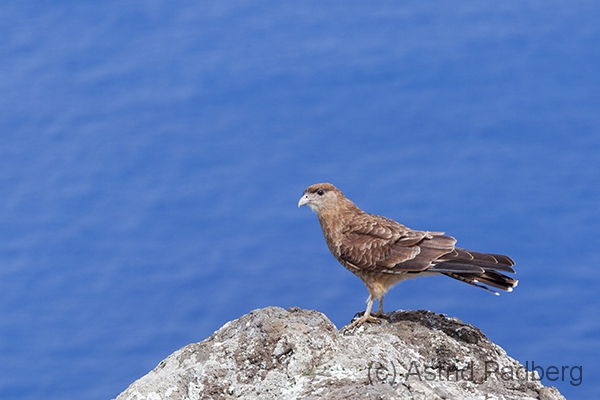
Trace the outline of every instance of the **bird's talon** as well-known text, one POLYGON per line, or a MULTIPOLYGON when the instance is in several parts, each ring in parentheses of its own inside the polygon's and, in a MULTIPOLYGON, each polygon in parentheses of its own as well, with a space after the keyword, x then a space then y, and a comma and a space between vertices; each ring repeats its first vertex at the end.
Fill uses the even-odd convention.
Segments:
POLYGON ((378 321, 381 322, 381 320, 391 321, 391 319, 387 314, 383 313, 376 313, 372 315, 380 320, 378 321))
POLYGON ((383 319, 390 320, 385 315, 383 318, 372 314, 365 316, 363 312, 358 312, 349 324, 341 328, 340 331, 341 334, 352 333, 359 327, 367 323, 374 323, 381 324, 383 319), (357 315, 360 316, 357 319, 357 315))

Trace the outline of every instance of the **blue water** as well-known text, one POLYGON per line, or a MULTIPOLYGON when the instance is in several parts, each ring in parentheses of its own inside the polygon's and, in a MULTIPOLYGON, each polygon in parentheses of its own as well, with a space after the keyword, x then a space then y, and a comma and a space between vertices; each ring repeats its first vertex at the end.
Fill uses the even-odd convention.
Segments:
POLYGON ((306 185, 322 181, 333 182, 365 210, 392 217, 415 229, 441 230, 457 237, 462 247, 511 255, 517 262, 519 288, 499 297, 446 278, 431 278, 403 283, 386 296, 386 309, 428 309, 454 316, 479 327, 514 358, 545 367, 582 366, 583 380, 577 387, 561 377, 553 382, 568 398, 593 399, 600 390, 600 313, 598 261, 600 242, 600 4, 591 1, 419 2, 260 2, 222 0, 205 2, 121 1, 11 1, 0 4, 0 280, 0 398, 5 399, 112 398, 178 348, 202 340, 225 323, 253 309, 271 305, 319 309, 340 327, 365 306, 366 288, 329 255, 314 214, 295 205, 306 185))

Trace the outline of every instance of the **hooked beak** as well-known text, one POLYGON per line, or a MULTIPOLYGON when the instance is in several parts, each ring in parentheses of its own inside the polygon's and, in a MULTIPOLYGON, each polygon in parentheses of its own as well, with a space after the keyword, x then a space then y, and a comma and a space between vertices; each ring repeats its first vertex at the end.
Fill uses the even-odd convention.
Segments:
POLYGON ((298 203, 298 207, 300 207, 309 203, 309 198, 307 194, 305 194, 299 199, 298 203))

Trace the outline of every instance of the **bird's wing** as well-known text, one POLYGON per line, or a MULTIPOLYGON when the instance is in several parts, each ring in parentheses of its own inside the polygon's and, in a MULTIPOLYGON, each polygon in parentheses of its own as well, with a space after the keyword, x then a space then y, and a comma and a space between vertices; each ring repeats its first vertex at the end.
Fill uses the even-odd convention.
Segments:
POLYGON ((342 261, 348 263, 357 268, 378 272, 399 273, 424 271, 432 265, 432 261, 454 250, 455 239, 440 233, 435 233, 412 230, 390 219, 376 215, 364 213, 353 217, 346 225, 342 235, 340 250, 340 257, 342 261))

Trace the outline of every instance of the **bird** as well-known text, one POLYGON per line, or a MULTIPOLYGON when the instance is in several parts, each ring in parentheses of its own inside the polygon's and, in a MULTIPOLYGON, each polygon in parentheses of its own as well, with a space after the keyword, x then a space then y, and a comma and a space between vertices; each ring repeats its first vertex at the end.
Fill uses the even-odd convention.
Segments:
POLYGON ((307 206, 317 214, 327 246, 338 262, 363 281, 369 293, 365 312, 341 330, 352 331, 367 322, 380 322, 385 316, 383 309, 384 296, 395 285, 407 279, 426 276, 445 275, 499 295, 495 289, 511 292, 519 282, 503 273, 515 273, 513 259, 505 255, 476 252, 456 247, 456 239, 441 232, 420 231, 411 229, 389 218, 363 211, 331 183, 317 183, 306 188, 298 202, 298 207, 307 206), (372 315, 372 309, 375 299, 379 304, 378 311, 372 315))

